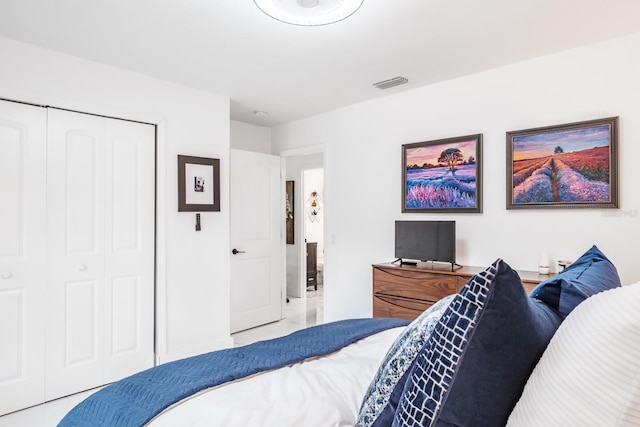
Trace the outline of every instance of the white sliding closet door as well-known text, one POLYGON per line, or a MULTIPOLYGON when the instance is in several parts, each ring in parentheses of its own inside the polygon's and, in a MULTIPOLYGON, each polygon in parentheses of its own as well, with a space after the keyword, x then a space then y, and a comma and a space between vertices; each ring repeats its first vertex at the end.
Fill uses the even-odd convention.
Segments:
POLYGON ((45 232, 46 214, 45 210, 46 154, 46 110, 0 100, 0 415, 43 402, 45 392, 44 366, 45 354, 45 306, 46 257, 45 232))
POLYGON ((155 126, 117 120, 111 120, 107 129, 108 146, 111 151, 107 153, 106 192, 105 242, 106 310, 107 315, 106 338, 105 383, 112 382, 147 368, 154 366, 155 250, 155 126))
POLYGON ((48 134, 47 205, 48 252, 46 401, 110 382, 153 365, 154 259, 154 151, 155 131, 153 126, 57 110, 49 110, 48 134))

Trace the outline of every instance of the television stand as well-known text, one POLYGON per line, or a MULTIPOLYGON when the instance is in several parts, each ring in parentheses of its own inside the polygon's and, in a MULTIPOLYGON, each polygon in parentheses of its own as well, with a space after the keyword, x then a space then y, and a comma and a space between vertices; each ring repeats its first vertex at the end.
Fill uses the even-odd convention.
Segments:
POLYGON ((390 264, 396 264, 399 260, 401 266, 405 265, 408 266, 414 266, 418 268, 425 268, 433 270, 442 270, 438 267, 446 264, 451 266, 451 272, 462 268, 462 266, 454 262, 453 263, 447 262, 443 262, 431 260, 423 261, 406 261, 401 258, 398 258, 390 264))
MULTIPOLYGON (((378 264, 373 265, 373 317, 394 317, 412 320, 438 300, 448 295, 458 292, 472 276, 486 270, 481 267, 459 266, 453 271, 448 263, 446 263, 428 263, 426 268, 420 266, 394 263, 378 264)), ((540 282, 549 278, 554 275, 542 275, 537 272, 517 270, 527 294, 540 282)))
POLYGON ((403 260, 402 258, 398 258, 394 263, 395 263, 398 261, 400 261, 399 265, 402 266, 404 265, 409 266, 417 266, 419 262, 417 261, 411 261, 403 260))
POLYGON ((428 261, 422 261, 415 264, 419 268, 424 268, 434 270, 442 270, 441 267, 446 265, 449 266, 450 264, 450 271, 453 272, 458 269, 462 268, 462 266, 454 262, 450 262, 428 261))

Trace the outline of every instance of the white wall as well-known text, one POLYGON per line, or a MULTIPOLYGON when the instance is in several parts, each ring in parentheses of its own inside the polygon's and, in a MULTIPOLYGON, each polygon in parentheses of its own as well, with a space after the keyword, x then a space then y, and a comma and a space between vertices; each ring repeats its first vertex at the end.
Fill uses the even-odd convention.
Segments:
POLYGON ((0 38, 0 97, 159 124, 158 133, 157 176, 157 355, 164 361, 232 345, 229 334, 229 233, 228 229, 229 99, 36 47, 0 38), (202 232, 194 232, 195 213, 177 212, 177 154, 219 158, 221 171, 221 212, 202 212, 202 232))
POLYGON ((595 242, 617 266, 624 284, 640 280, 636 248, 640 239, 640 168, 635 164, 640 157, 640 77, 640 33, 635 35, 400 93, 277 127, 272 130, 273 149, 275 153, 307 145, 326 144, 325 183, 327 198, 325 263, 325 315, 327 320, 371 315, 371 264, 393 261, 393 222, 398 219, 453 219, 457 221, 457 257, 460 264, 485 266, 500 256, 515 268, 534 270, 540 253, 546 251, 552 260, 577 258, 595 242), (505 132, 620 115, 620 209, 505 210, 506 145, 505 132), (401 144, 472 134, 484 133, 484 214, 401 214, 401 144))
POLYGON ((271 154, 271 128, 249 124, 232 120, 230 123, 230 144, 231 148, 255 152, 260 152, 266 154, 271 154))

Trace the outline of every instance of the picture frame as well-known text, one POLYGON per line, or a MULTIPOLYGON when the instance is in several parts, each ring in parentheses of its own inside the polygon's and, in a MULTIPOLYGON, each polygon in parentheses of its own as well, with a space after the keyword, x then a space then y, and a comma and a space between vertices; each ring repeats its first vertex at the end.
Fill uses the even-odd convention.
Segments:
POLYGON ((182 155, 178 155, 178 211, 183 212, 206 211, 220 211, 220 163, 219 159, 190 156, 182 155))
POLYGON ((294 181, 290 180, 286 181, 285 188, 285 198, 286 196, 285 205, 286 231, 286 244, 294 244, 294 220, 295 222, 294 213, 294 181))
POLYGON ((482 134, 469 135, 402 145, 402 213, 482 213, 482 134))
POLYGON ((618 163, 618 116, 600 119, 515 131, 506 132, 507 154, 506 183, 506 209, 553 208, 619 208, 618 163))

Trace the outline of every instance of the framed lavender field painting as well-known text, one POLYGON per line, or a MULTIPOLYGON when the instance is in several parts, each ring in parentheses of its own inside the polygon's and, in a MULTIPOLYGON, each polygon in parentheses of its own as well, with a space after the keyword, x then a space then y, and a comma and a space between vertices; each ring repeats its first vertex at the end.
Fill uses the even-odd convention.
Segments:
POLYGON ((618 117, 601 119, 518 131, 507 132, 507 209, 534 208, 618 208, 618 117))
POLYGON ((478 213, 482 212, 482 134, 471 135, 431 141, 407 144, 402 146, 402 212, 421 212, 478 213))

